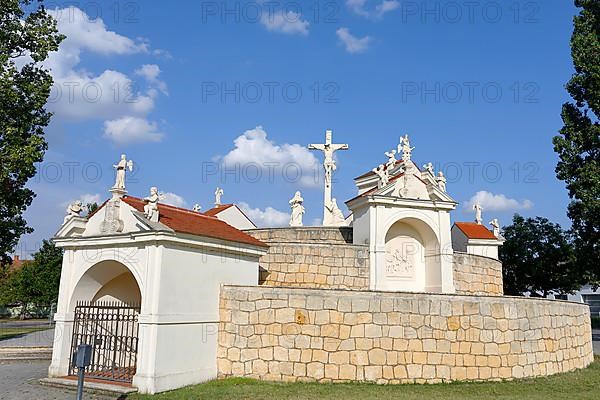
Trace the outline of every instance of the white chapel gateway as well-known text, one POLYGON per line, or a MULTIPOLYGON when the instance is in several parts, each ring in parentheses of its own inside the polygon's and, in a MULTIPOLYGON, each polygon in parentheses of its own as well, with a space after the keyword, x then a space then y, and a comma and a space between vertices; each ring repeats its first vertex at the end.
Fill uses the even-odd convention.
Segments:
POLYGON ((266 253, 266 245, 215 217, 159 203, 162 195, 154 187, 149 197, 142 199, 126 195, 124 174, 131 164, 124 156, 117 166, 117 181, 111 190, 112 198, 86 219, 71 212, 53 240, 64 252, 59 299, 55 317, 57 334, 49 373, 50 377, 71 376, 70 359, 78 344, 93 344, 96 356, 91 367, 86 370, 87 376, 133 384, 141 393, 154 393, 217 378, 216 356, 219 313, 219 292, 222 284, 258 285, 258 259, 266 253), (110 354, 118 354, 119 360, 112 359, 110 354))

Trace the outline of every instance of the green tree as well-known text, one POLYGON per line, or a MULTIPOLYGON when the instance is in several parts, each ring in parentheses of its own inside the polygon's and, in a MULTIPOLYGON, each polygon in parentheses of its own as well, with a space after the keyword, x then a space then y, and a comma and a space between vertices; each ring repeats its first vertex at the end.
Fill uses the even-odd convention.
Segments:
POLYGON ((59 34, 55 22, 41 5, 34 11, 27 14, 22 10, 31 4, 33 0, 1 0, 0 5, 0 206, 0 263, 11 262, 8 254, 12 252, 21 235, 32 231, 23 217, 23 213, 33 200, 34 193, 24 185, 36 174, 35 163, 41 162, 47 146, 44 136, 44 129, 49 123, 51 115, 45 108, 53 81, 50 74, 38 64, 45 60, 51 51, 56 51, 64 36, 59 34), (19 68, 14 62, 18 59, 26 64, 19 68))
POLYGON ((553 224, 545 218, 539 217, 526 219, 519 215, 514 215, 512 224, 503 228, 503 235, 506 240, 500 250, 500 259, 503 265, 504 293, 508 295, 521 295, 526 292, 530 292, 534 296, 545 296, 551 292, 568 293, 580 288, 583 283, 578 270, 575 266, 573 251, 569 233, 565 231, 557 224, 553 224))
POLYGON ((63 253, 61 249, 56 247, 52 242, 44 240, 43 244, 39 251, 34 254, 31 262, 24 263, 23 267, 14 271, 9 274, 0 287, 0 303, 4 304, 21 305, 21 318, 25 318, 29 305, 38 305, 45 306, 57 301, 59 288, 63 253))
POLYGON ((564 104, 562 110, 563 127, 559 135, 553 138, 554 148, 560 159, 556 169, 557 177, 565 182, 571 201, 567 212, 572 222, 572 229, 575 235, 575 251, 582 273, 590 283, 600 283, 600 126, 598 120, 600 113, 600 0, 575 0, 576 6, 582 8, 579 15, 574 18, 574 32, 571 39, 572 56, 575 69, 575 73, 566 87, 574 101, 564 104))
POLYGON ((87 213, 88 216, 96 212, 99 207, 99 205, 95 202, 91 203, 89 203, 86 205, 87 213))

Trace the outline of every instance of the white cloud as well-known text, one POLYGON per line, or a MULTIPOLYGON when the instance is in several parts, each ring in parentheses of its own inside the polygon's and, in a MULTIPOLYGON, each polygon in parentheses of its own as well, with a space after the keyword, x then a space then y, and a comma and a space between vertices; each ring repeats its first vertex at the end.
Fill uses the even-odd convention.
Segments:
POLYGON ((344 45, 347 52, 353 54, 361 53, 366 51, 371 41, 371 36, 366 36, 362 38, 359 38, 351 34, 347 28, 339 28, 336 32, 339 39, 344 45))
POLYGON ((144 142, 160 142, 164 136, 159 130, 156 122, 150 122, 143 118, 142 118, 128 116, 114 120, 105 121, 104 126, 104 136, 117 144, 124 144, 144 142))
POLYGON ((261 19, 261 23, 270 31, 288 34, 293 34, 308 35, 309 31, 309 22, 302 19, 298 13, 289 10, 287 13, 281 12, 273 14, 271 13, 264 13, 261 19))
POLYGON ((135 74, 143 77, 153 86, 159 89, 163 94, 168 95, 168 91, 166 83, 158 78, 161 72, 160 67, 155 64, 143 64, 139 69, 135 70, 135 74))
POLYGON ((366 5, 367 0, 347 0, 346 3, 347 7, 356 14, 367 18, 374 19, 378 19, 382 18, 385 14, 391 11, 398 9, 401 3, 397 0, 384 0, 378 4, 370 11, 366 5))
MULTIPOLYGON (((51 71, 54 83, 48 103, 48 107, 59 119, 78 120, 105 120, 105 136, 117 141, 127 135, 118 128, 129 120, 129 127, 137 129, 129 136, 158 141, 162 135, 151 122, 141 123, 154 108, 158 91, 168 94, 166 84, 158 78, 161 68, 152 64, 143 65, 138 71, 150 84, 150 89, 145 92, 140 91, 133 79, 121 72, 110 69, 97 73, 88 71, 80 65, 82 56, 85 52, 105 56, 143 54, 153 53, 146 39, 132 39, 110 30, 100 18, 92 19, 84 11, 75 7, 49 9, 50 15, 56 20, 58 30, 67 36, 57 51, 50 53, 49 58, 41 64, 51 71)), ((18 61, 19 65, 32 61, 28 56, 18 61)))
POLYGON ((259 227, 281 227, 289 225, 290 214, 277 210, 271 207, 267 207, 266 209, 262 210, 258 208, 253 208, 248 204, 244 202, 237 204, 243 212, 259 227))
POLYGON ((86 193, 81 195, 77 198, 73 198, 64 202, 60 203, 60 208, 65 209, 71 204, 78 200, 81 202, 84 207, 95 202, 98 206, 102 204, 102 199, 100 194, 96 193, 94 194, 86 193))
POLYGON ((164 198, 160 201, 162 203, 169 204, 174 206, 183 208, 187 207, 187 203, 183 197, 171 192, 165 192, 167 193, 163 193, 164 198))
POLYGON ((251 164, 258 168, 265 179, 276 173, 276 177, 287 178, 291 182, 297 182, 304 186, 314 187, 319 185, 321 171, 320 162, 305 146, 298 144, 277 144, 267 138, 267 133, 261 125, 249 130, 234 140, 235 148, 223 157, 223 163, 229 168, 242 168, 246 165, 251 164))
POLYGON ((527 199, 520 201, 508 197, 503 194, 496 194, 486 191, 479 191, 468 200, 464 205, 464 211, 468 212, 472 211, 472 207, 475 203, 479 203, 483 207, 484 211, 513 211, 529 209, 533 207, 533 202, 527 199))

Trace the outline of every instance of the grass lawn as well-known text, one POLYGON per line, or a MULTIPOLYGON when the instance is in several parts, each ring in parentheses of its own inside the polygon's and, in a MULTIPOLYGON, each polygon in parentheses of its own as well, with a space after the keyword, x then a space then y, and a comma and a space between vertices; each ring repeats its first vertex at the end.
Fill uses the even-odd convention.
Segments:
POLYGON ((386 399, 419 400, 478 400, 483 399, 506 400, 531 400, 567 399, 571 400, 600 399, 600 357, 587 369, 545 378, 529 379, 508 382, 488 383, 460 383, 429 385, 390 385, 384 386, 372 384, 337 384, 295 383, 291 384, 263 382, 237 378, 215 381, 153 396, 143 395, 132 395, 127 399, 144 400, 182 400, 205 399, 216 400, 220 399, 277 400, 291 399, 298 400, 328 399, 343 400, 386 399))
POLYGON ((11 328, 3 328, 0 324, 0 341, 17 337, 21 335, 35 332, 42 331, 49 329, 48 327, 33 327, 11 328))

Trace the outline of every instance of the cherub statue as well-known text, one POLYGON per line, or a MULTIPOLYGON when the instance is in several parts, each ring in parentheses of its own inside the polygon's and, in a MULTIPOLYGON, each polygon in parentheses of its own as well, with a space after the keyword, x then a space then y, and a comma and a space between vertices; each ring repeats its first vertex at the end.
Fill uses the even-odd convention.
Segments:
POLYGON ((383 164, 378 167, 372 170, 375 174, 377 174, 379 178, 378 187, 379 188, 385 187, 389 182, 389 168, 385 168, 383 164))
POLYGON ((215 205, 217 206, 221 205, 221 199, 224 194, 224 190, 218 187, 217 188, 215 192, 215 205))
POLYGON ((144 214, 146 218, 153 222, 159 222, 159 213, 158 204, 160 200, 164 199, 164 195, 159 193, 157 187, 151 187, 150 192, 150 196, 143 199, 146 203, 144 206, 144 214))
POLYGON ((69 204, 66 210, 66 215, 63 223, 65 223, 70 219, 74 217, 79 217, 81 212, 83 211, 82 201, 78 200, 74 202, 70 204, 69 204))
POLYGON ((493 234, 498 238, 500 237, 500 226, 499 222, 497 218, 494 218, 488 223, 492 226, 493 230, 493 234))
POLYGON ((438 186, 441 191, 446 192, 446 179, 444 176, 442 171, 439 171, 438 174, 437 178, 436 178, 438 186))
POLYGON ((428 172, 431 176, 435 176, 433 164, 430 162, 428 163, 423 165, 423 167, 427 173, 428 172))
POLYGON ((292 227, 300 227, 304 225, 302 220, 304 212, 305 214, 305 209, 303 205, 304 200, 301 195, 301 191, 297 191, 294 196, 289 202, 292 211, 290 220, 289 225, 292 227))
POLYGON ((384 153, 388 158, 387 166, 388 170, 394 167, 397 161, 396 157, 395 157, 397 153, 396 150, 391 150, 390 152, 386 152, 384 153))
POLYGON ((201 208, 203 208, 199 205, 201 204, 196 203, 195 205, 194 203, 193 210, 195 212, 200 213, 201 208))

